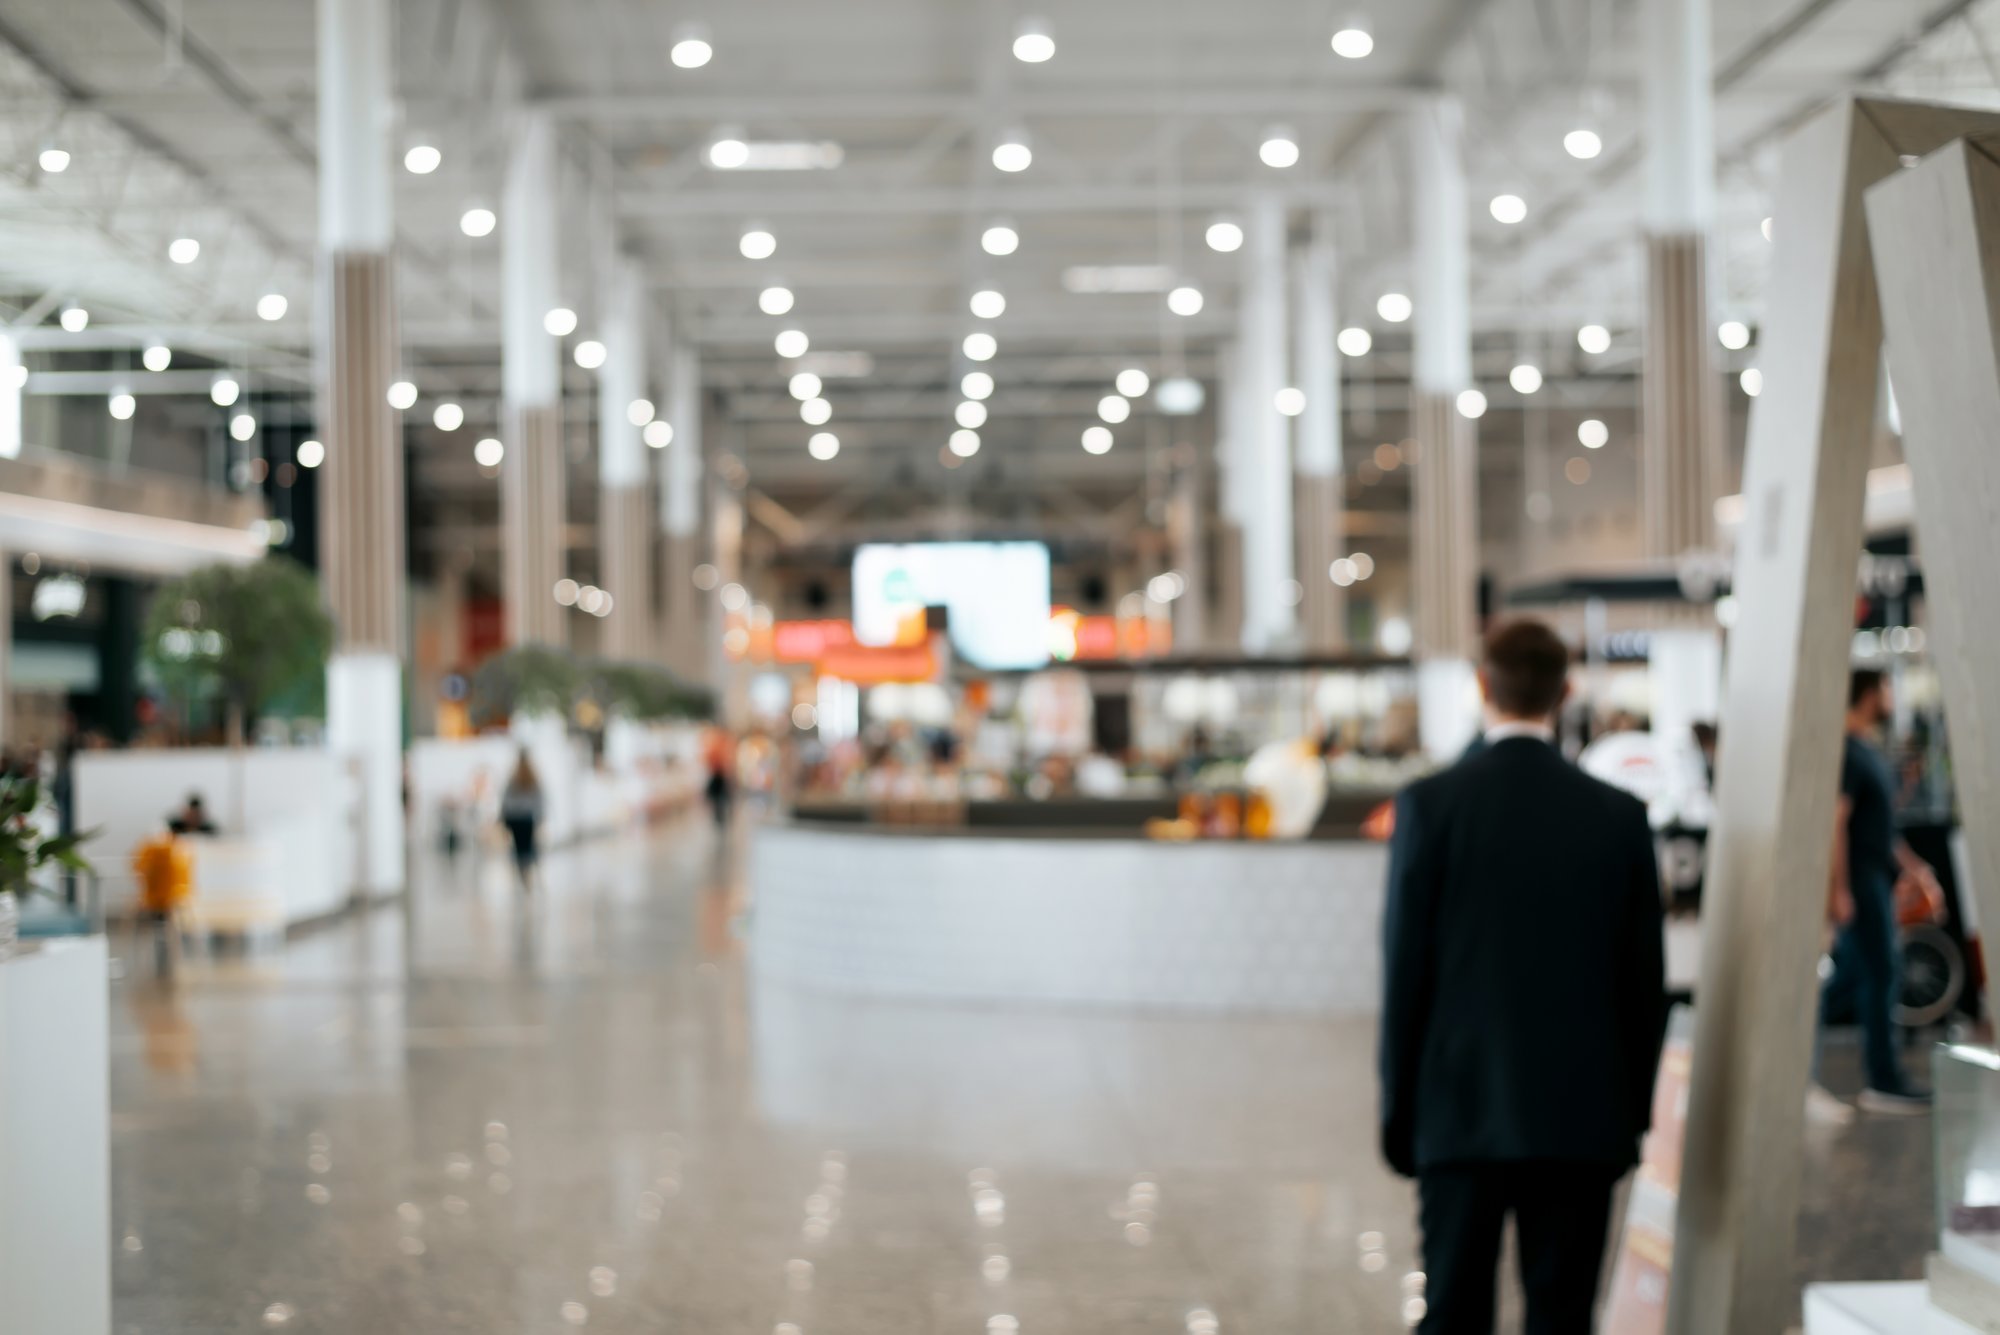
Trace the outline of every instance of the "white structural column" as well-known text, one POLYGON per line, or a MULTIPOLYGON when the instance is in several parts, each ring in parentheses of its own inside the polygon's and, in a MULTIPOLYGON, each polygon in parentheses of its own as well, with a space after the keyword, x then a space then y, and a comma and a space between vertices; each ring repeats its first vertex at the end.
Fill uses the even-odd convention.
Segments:
POLYGON ((1674 1335, 1766 1335, 1790 1325, 1797 1291, 1792 1281, 1806 1084, 1815 1024, 1816 963, 1821 951, 1857 563, 1877 389, 1882 327, 1862 210, 1864 187, 1898 168, 1898 150, 1858 105, 1844 101, 1805 125, 1785 148, 1774 217, 1779 237, 1767 290, 1762 393, 1752 408, 1744 481, 1745 515, 1736 543, 1734 590, 1741 610, 1732 637, 1721 719, 1722 753, 1702 912, 1703 947, 1668 1330, 1674 1335))
POLYGON ((664 536, 660 577, 663 656, 669 667, 689 681, 712 681, 711 645, 716 635, 707 614, 714 596, 695 587, 692 574, 703 561, 700 546, 705 478, 702 432, 703 403, 699 351, 684 340, 676 337, 668 365, 667 412, 674 433, 661 469, 661 527, 664 536))
POLYGON ((1344 595, 1328 574, 1333 561, 1343 555, 1342 417, 1340 364, 1337 348, 1336 259, 1331 216, 1317 215, 1307 245, 1296 258, 1295 383, 1304 395, 1304 409, 1297 421, 1295 464, 1297 532, 1305 646, 1311 652, 1328 653, 1346 646, 1344 595))
POLYGON ((501 481, 503 597, 507 644, 562 645, 567 635, 561 607, 554 599, 554 584, 564 576, 566 501, 561 417, 561 347, 544 323, 548 312, 559 304, 558 163, 555 126, 545 112, 531 110, 522 117, 509 166, 502 211, 503 403, 504 460, 501 481))
POLYGON ((653 510, 642 424, 630 418, 633 403, 648 399, 644 271, 634 260, 620 256, 605 267, 600 304, 607 355, 599 379, 598 412, 599 464, 599 582, 613 597, 613 608, 605 622, 605 656, 628 663, 649 656, 654 649, 651 588, 653 510))
POLYGON ((1168 500, 1167 525, 1170 560, 1185 582, 1184 591, 1172 606, 1173 645, 1182 654, 1199 653, 1207 647, 1208 624, 1209 572, 1206 545, 1203 539, 1206 520, 1205 471, 1200 455, 1187 445, 1173 447, 1177 458, 1168 500))
POLYGON ((1205 640, 1198 648, 1234 653, 1240 650, 1243 636, 1244 536, 1247 489, 1244 445, 1249 404, 1241 341, 1230 341, 1219 350, 1219 402, 1214 411, 1216 438, 1215 454, 1219 496, 1213 547, 1213 585, 1216 596, 1205 640))
POLYGON ((1643 388, 1642 498, 1648 556, 1672 561, 1689 552, 1708 552, 1715 546, 1714 504, 1723 488, 1721 385, 1710 345, 1707 247, 1713 220, 1715 157, 1710 0, 1643 0, 1647 173, 1645 204, 1648 270, 1648 296, 1643 388))
POLYGON ((401 801, 405 639, 404 468, 400 414, 387 403, 400 359, 393 271, 391 25, 388 0, 319 0, 317 20, 319 105, 321 310, 318 343, 319 421, 327 451, 321 485, 320 561, 337 639, 327 679, 327 743, 360 781, 361 837, 355 891, 365 897, 393 894, 405 886, 403 810, 401 801))
POLYGON ((1270 195, 1254 198, 1246 215, 1245 280, 1240 347, 1245 404, 1245 436, 1240 449, 1245 471, 1238 488, 1243 510, 1242 648, 1250 655, 1265 655, 1294 648, 1297 641, 1296 604, 1289 592, 1295 577, 1290 420, 1277 409, 1278 392, 1287 386, 1289 353, 1286 316, 1287 253, 1286 216, 1282 201, 1270 195))
POLYGON ((1455 99, 1439 96, 1412 112, 1415 257, 1412 414, 1417 455, 1413 484, 1412 591, 1422 744, 1433 757, 1455 756, 1477 731, 1479 717, 1472 663, 1475 651, 1477 566, 1476 439, 1473 422, 1458 411, 1458 395, 1472 387, 1467 192, 1462 154, 1462 108, 1455 99))

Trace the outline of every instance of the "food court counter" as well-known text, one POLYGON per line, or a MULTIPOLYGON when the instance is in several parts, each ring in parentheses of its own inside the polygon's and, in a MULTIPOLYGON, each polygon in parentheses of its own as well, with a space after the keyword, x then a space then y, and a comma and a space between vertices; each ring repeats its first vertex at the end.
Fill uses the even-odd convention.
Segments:
POLYGON ((942 829, 796 821, 758 827, 752 837, 749 872, 753 965, 765 980, 847 995, 951 1001, 1308 1014, 1366 1013, 1378 1006, 1380 922, 1386 851, 1380 844, 1342 840, 1159 842, 1120 832, 942 829))

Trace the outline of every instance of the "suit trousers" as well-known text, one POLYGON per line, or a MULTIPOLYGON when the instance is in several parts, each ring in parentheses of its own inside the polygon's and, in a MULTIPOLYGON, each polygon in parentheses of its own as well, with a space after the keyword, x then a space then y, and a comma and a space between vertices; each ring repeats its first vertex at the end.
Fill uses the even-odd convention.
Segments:
POLYGON ((1497 1278, 1504 1222, 1512 1214, 1526 1310, 1525 1335, 1590 1335, 1610 1220, 1614 1189, 1621 1172, 1606 1165, 1553 1162, 1464 1163, 1423 1169, 1418 1178, 1427 1310, 1419 1328, 1421 1335, 1491 1335, 1495 1328, 1497 1278))

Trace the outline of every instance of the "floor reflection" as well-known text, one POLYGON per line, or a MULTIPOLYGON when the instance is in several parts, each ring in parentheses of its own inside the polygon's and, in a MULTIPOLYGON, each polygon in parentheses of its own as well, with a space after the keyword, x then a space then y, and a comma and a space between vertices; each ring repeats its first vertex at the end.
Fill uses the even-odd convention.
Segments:
MULTIPOLYGON (((542 889, 522 893, 504 860, 477 853, 425 862, 413 895, 248 957, 192 957, 171 987, 141 977, 121 986, 113 1053, 115 1324, 119 1332, 684 1330, 719 1335, 1113 1332, 1391 1332, 1403 1329, 1415 1266, 1409 1194, 1374 1159, 1372 1029, 1364 1022, 1253 1021, 912 1006, 805 996, 757 983, 741 952, 744 847, 691 820, 639 837, 550 854, 542 889)), ((1805 1231, 1808 1255, 1853 1257, 1861 1233, 1877 1267, 1921 1261, 1923 1127, 1864 1125, 1850 1138, 1808 1147, 1826 1187, 1805 1231)))

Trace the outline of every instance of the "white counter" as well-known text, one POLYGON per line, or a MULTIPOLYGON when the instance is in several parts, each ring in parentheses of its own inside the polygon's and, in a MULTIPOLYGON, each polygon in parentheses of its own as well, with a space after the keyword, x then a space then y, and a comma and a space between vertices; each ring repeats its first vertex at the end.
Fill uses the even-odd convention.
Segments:
POLYGON ((34 1335, 105 1335, 110 1326, 109 1271, 110 1266, 106 951, 102 936, 38 942, 0 962, 0 1329, 34 1335))
POLYGON ((1928 1301, 1926 1286, 1923 1282, 1890 1283, 1817 1284, 1806 1287, 1804 1298, 1805 1335, 1979 1335, 1975 1328, 1934 1308, 1928 1301))
POLYGON ((1128 838, 902 832, 877 828, 798 825, 762 827, 753 836, 750 871, 753 963, 762 978, 857 996, 1158 1008, 1188 1011, 1311 1014, 1368 1013, 1378 1007, 1380 922, 1386 851, 1381 845, 1353 842, 1171 844, 1128 838))

